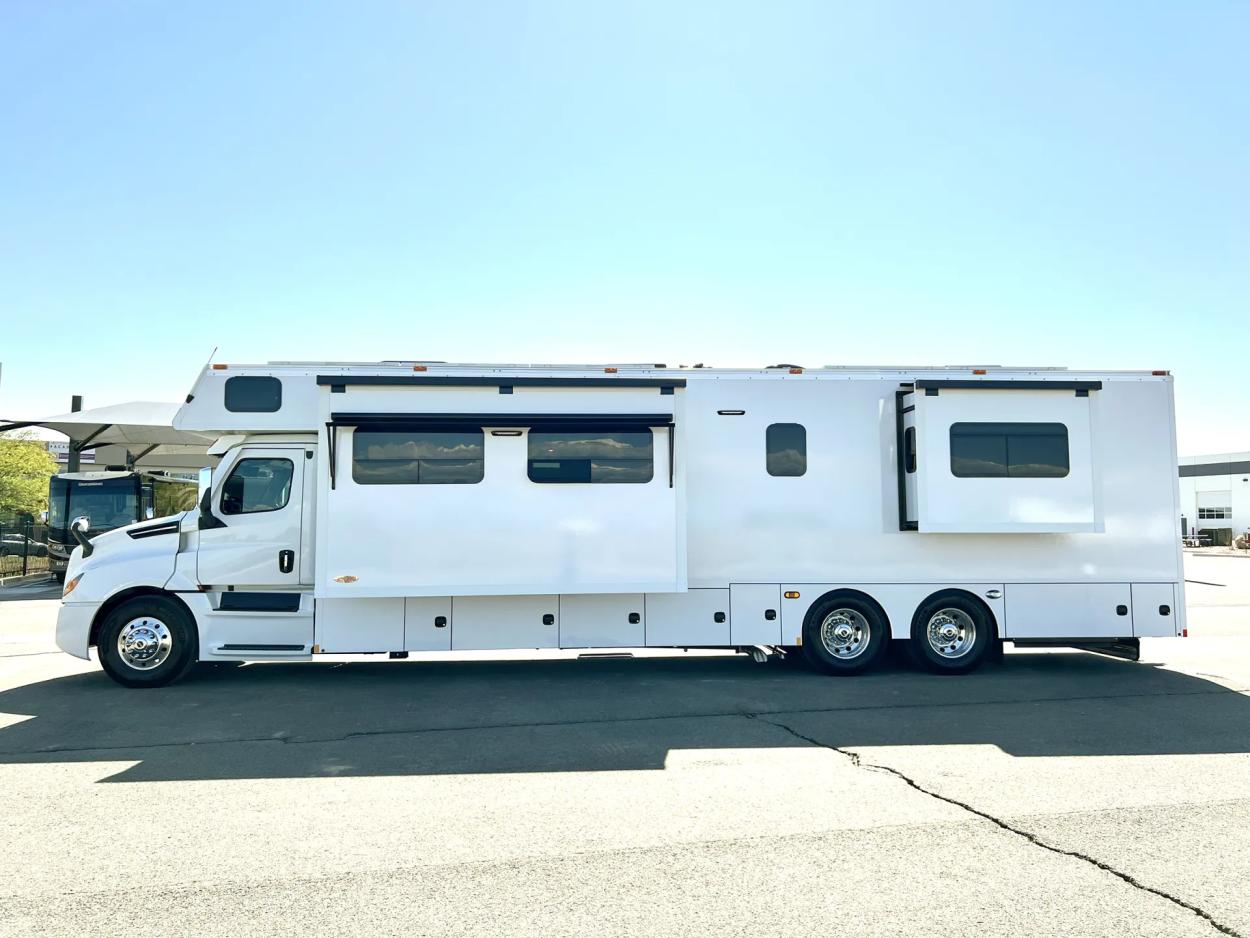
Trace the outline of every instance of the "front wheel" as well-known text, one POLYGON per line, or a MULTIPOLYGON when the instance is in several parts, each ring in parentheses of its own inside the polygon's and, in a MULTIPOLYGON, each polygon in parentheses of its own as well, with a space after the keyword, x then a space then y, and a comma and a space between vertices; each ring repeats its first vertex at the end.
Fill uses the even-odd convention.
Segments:
POLYGON ((804 629, 802 649, 809 665, 826 673, 843 675, 863 672, 875 664, 889 641, 889 628, 885 617, 873 603, 858 595, 842 595, 823 600, 810 610, 804 629))
POLYGON ((114 680, 127 687, 150 687, 167 685, 184 675, 198 658, 197 634, 191 617, 179 603, 165 596, 140 596, 125 602, 110 612, 100 632, 98 643, 98 652, 103 669, 114 680))
POLYGON ((910 645, 913 656, 932 672, 946 674, 963 674, 975 669, 985 660, 990 649, 996 642, 992 620, 980 603, 965 595, 955 594, 938 594, 921 606, 913 620, 910 645))

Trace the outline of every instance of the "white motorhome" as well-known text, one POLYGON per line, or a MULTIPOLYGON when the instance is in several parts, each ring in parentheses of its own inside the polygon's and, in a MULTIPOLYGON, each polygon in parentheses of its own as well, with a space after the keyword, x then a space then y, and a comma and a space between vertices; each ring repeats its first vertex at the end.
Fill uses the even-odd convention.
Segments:
POLYGON ((1131 656, 1141 636, 1177 636, 1185 630, 1172 380, 1165 372, 1072 372, 1050 369, 948 368, 691 369, 656 366, 503 366, 410 363, 213 365, 204 370, 174 421, 178 429, 215 434, 220 462, 204 485, 198 509, 104 534, 73 554, 57 629, 59 647, 84 659, 94 644, 106 672, 128 686, 167 684, 198 661, 307 660, 318 654, 553 648, 719 648, 794 651, 830 674, 863 671, 896 639, 936 672, 967 672, 1006 641, 1115 649, 1131 656))

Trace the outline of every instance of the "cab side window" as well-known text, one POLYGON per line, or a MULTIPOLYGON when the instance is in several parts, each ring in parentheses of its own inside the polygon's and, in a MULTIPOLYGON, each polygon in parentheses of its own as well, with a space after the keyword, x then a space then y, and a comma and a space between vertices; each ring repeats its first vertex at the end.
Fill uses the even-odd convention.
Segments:
POLYGON ((285 507, 289 499, 293 475, 293 464, 291 460, 279 458, 243 458, 235 465, 223 486, 221 497, 221 514, 232 515, 274 511, 285 507))

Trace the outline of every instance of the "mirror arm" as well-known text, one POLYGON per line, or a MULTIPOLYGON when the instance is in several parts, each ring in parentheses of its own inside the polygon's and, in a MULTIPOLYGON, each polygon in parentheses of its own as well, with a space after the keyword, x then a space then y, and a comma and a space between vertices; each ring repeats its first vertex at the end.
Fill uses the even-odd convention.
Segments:
POLYGON ((78 542, 82 550, 84 559, 90 557, 94 551, 94 547, 83 531, 76 524, 72 524, 70 528, 71 533, 78 542))

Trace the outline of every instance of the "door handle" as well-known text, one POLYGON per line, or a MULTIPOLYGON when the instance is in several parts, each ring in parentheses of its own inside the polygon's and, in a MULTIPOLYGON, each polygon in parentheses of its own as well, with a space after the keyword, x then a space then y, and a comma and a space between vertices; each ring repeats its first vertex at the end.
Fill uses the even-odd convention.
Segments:
POLYGON ((293 571, 294 567, 294 551, 289 549, 278 551, 278 565, 281 573, 289 573, 293 571))

